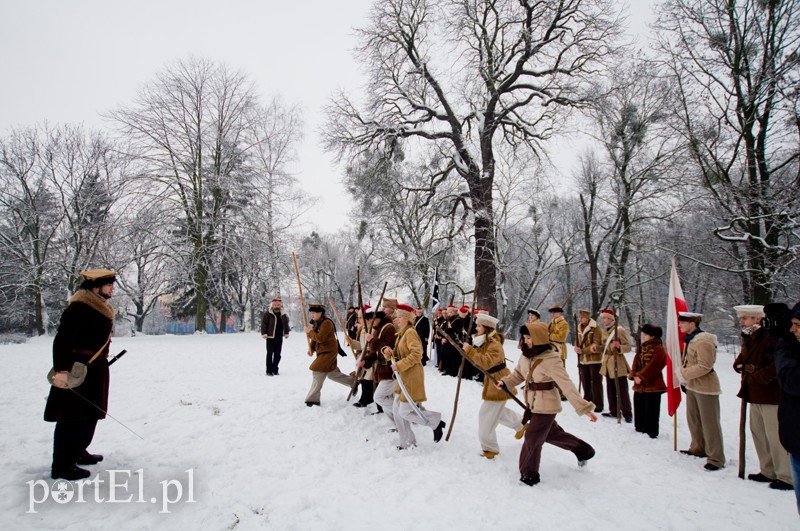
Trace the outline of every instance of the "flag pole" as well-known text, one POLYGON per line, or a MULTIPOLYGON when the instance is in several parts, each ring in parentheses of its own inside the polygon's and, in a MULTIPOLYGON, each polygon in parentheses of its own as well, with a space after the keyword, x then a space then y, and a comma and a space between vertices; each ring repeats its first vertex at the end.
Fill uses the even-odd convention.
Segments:
POLYGON ((677 452, 677 410, 673 416, 673 451, 677 452))

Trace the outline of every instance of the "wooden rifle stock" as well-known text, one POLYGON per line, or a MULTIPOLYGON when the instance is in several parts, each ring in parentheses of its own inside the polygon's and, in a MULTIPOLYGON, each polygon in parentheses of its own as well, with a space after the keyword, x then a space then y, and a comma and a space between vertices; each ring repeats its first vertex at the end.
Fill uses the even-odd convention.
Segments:
MULTIPOLYGON (((443 338, 451 344, 462 357, 468 360, 478 370, 488 378, 489 378, 492 383, 496 384, 500 382, 487 371, 478 365, 466 356, 466 354, 460 345, 445 331, 437 325, 435 327, 443 338)), ((528 406, 515 395, 503 384, 502 388, 505 393, 526 411, 529 411, 528 406)))

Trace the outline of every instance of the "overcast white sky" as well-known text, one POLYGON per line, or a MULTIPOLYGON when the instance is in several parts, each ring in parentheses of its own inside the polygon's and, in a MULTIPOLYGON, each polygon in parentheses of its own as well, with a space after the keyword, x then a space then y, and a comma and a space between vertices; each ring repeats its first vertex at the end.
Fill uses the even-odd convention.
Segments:
MULTIPOLYGON (((325 231, 334 231, 346 225, 349 200, 339 181, 340 171, 321 149, 317 131, 322 119, 322 107, 335 90, 360 91, 364 80, 351 52, 356 45, 353 28, 363 25, 372 0, 223 0, 0 0, 0 135, 5 135, 11 127, 32 125, 42 121, 83 123, 88 127, 107 128, 99 114, 131 101, 139 87, 149 82, 166 64, 193 54, 219 61, 246 73, 266 98, 280 94, 285 102, 303 106, 307 128, 298 166, 299 178, 307 191, 320 197, 319 214, 310 220, 325 231)), ((643 19, 649 16, 649 0, 633 0, 631 12, 637 27, 643 27, 643 19)))

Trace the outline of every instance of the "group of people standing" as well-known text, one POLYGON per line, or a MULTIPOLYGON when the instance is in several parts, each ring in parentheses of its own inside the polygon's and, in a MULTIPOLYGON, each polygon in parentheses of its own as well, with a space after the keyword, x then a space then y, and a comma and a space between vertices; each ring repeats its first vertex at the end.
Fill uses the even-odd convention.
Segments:
MULTIPOLYGON (((356 372, 345 376, 336 366, 337 344, 334 325, 321 305, 310 305, 311 321, 306 330, 309 341, 309 355, 315 354, 313 386, 306 398, 307 406, 319 405, 319 393, 325 378, 362 391, 355 407, 364 407, 374 401, 394 424, 400 438, 398 449, 408 449, 416 444, 412 423, 432 428, 434 441, 440 441, 445 424, 440 413, 425 408, 424 364, 428 360, 426 340, 431 333, 437 367, 443 374, 456 375, 463 358, 483 383, 482 402, 478 417, 478 438, 483 458, 494 459, 500 452, 495 430, 501 425, 510 428, 523 443, 519 458, 520 480, 529 486, 538 483, 542 445, 546 442, 572 452, 581 467, 596 454, 592 446, 561 428, 555 420, 567 400, 577 413, 597 422, 598 415, 632 423, 636 431, 658 438, 662 394, 667 390, 663 375, 668 357, 663 344, 663 328, 651 323, 642 325, 636 338, 619 322, 614 309, 602 309, 595 320, 589 310, 581 309, 575 317, 577 326, 570 349, 566 343, 571 329, 560 306, 549 307, 550 323, 544 323, 538 310, 530 308, 528 321, 520 328, 520 358, 513 369, 507 365, 504 336, 497 328, 498 320, 481 309, 448 307, 434 315, 432 331, 421 310, 385 298, 379 310, 349 308, 345 338, 358 357, 356 372), (571 381, 565 367, 569 349, 576 353, 579 372, 579 388, 571 381), (508 406, 508 400, 519 401, 517 387, 522 386, 521 398, 526 412, 508 406), (637 347, 630 365, 625 357, 637 347), (629 381, 634 389, 631 401, 629 381)), ((800 335, 800 310, 794 327, 780 341, 762 327, 763 307, 750 305, 735 307, 742 329, 742 350, 733 367, 743 375, 739 396, 751 406, 750 426, 759 459, 760 472, 748 475, 748 479, 767 483, 775 490, 793 489, 792 466, 796 466, 779 435, 778 406, 781 396, 775 351, 780 343, 790 354, 783 359, 794 360, 800 335)), ((717 337, 701 329, 702 314, 682 311, 677 319, 684 338, 680 372, 691 442, 684 454, 706 459, 705 470, 716 471, 725 466, 719 407, 720 383, 715 371, 717 337)), ((274 318, 267 319, 267 337, 270 333, 274 318)), ((288 321, 282 329, 288 334, 288 321)))
MULTIPOLYGON (((565 367, 569 329, 560 306, 552 306, 550 323, 541 322, 538 310, 530 309, 528 321, 520 329, 520 357, 513 370, 507 364, 504 336, 498 329, 498 319, 479 309, 469 322, 455 326, 440 315, 434 320, 437 357, 445 374, 453 370, 443 345, 464 360, 483 378, 482 403, 478 417, 478 440, 484 457, 491 460, 501 452, 495 433, 499 424, 509 428, 524 440, 519 459, 520 480, 529 486, 538 483, 542 445, 549 443, 573 453, 581 467, 596 454, 592 446, 561 428, 555 419, 565 401, 594 423, 598 414, 634 423, 635 430, 657 438, 662 394, 667 390, 662 374, 667 361, 659 325, 644 324, 631 365, 624 356, 634 348, 630 332, 620 324, 613 309, 602 309, 596 322, 588 310, 579 310, 572 351, 578 356, 579 388, 571 381, 565 367), (526 414, 508 406, 508 399, 520 402, 526 414), (632 406, 627 381, 634 382, 632 406), (604 399, 608 401, 609 411, 604 412, 604 399), (522 385, 521 401, 516 397, 522 385)), ((379 310, 366 306, 349 312, 345 338, 357 356, 356 372, 344 375, 338 368, 337 355, 346 355, 337 340, 336 328, 322 304, 309 305, 310 321, 305 328, 313 378, 305 402, 308 407, 319 406, 323 383, 329 379, 362 393, 357 408, 374 402, 393 423, 399 436, 398 450, 415 447, 414 423, 432 430, 434 443, 441 440, 445 426, 441 413, 424 408, 426 344, 431 331, 421 311, 387 297, 379 310)), ((106 416, 108 393, 108 356, 115 315, 110 303, 117 274, 104 268, 81 272, 82 284, 63 313, 53 345, 52 385, 43 418, 55 424, 51 477, 72 480, 87 478, 91 473, 80 466, 97 464, 104 456, 88 452, 98 420, 106 416)), ((797 490, 800 473, 800 302, 791 309, 782 304, 735 306, 741 332, 741 351, 732 366, 741 376, 739 396, 750 412, 750 428, 760 468, 746 477, 776 490, 797 490)), ((701 329, 703 314, 682 311, 677 318, 684 344, 679 376, 686 399, 686 415, 692 443, 682 453, 706 460, 705 469, 712 472, 725 467, 719 400, 720 382, 716 372, 717 337, 701 329)), ((262 318, 261 331, 267 345, 266 375, 278 376, 283 341, 290 333, 289 320, 276 297, 262 318)))

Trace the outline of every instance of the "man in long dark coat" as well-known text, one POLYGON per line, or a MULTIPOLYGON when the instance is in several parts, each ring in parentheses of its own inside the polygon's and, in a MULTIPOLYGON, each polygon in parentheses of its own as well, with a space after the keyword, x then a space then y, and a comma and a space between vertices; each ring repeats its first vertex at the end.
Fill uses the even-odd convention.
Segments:
POLYGON ((53 343, 53 366, 55 373, 44 413, 44 420, 55 424, 51 478, 56 479, 78 480, 89 477, 92 473, 76 465, 92 465, 103 460, 103 455, 89 453, 87 449, 93 438, 97 421, 105 418, 108 407, 109 374, 108 359, 110 340, 114 322, 114 310, 107 301, 113 295, 116 273, 106 269, 96 269, 81 272, 83 281, 79 289, 70 299, 68 305, 61 316, 59 327, 53 343), (75 362, 86 364, 87 370, 85 380, 77 387, 69 388, 68 375, 75 362))

